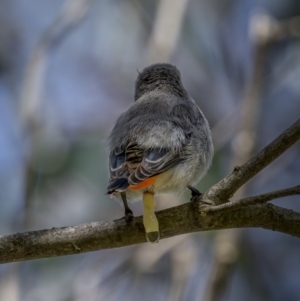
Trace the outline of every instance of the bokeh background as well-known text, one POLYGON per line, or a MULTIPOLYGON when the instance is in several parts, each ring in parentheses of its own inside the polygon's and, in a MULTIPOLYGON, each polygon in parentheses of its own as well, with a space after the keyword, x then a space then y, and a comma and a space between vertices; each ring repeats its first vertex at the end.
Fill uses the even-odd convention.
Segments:
MULTIPOLYGON (((296 0, 100 0, 47 0, 0 0, 0 235, 119 218, 123 215, 123 209, 118 203, 105 195, 108 178, 106 139, 117 117, 132 104, 137 71, 152 63, 169 62, 176 65, 181 72, 184 85, 209 120, 212 129, 215 151, 213 166, 198 187, 203 192, 231 171, 233 166, 244 161, 271 141, 300 116, 300 56, 299 23, 291 34, 265 45, 264 41, 272 29, 300 15, 300 2, 296 0)), ((287 235, 261 229, 243 229, 184 235, 160 241, 158 245, 147 244, 72 256, 0 265, 0 300, 10 301, 157 300, 239 300, 300 300, 300 240, 287 235)), ((300 173, 299 142, 252 180, 238 195, 253 195, 299 184, 300 173)), ((162 209, 188 201, 189 196, 186 192, 179 196, 165 196, 157 198, 157 208, 162 209)), ((299 197, 290 197, 274 202, 287 208, 300 211, 299 197)), ((142 204, 136 203, 132 207, 136 216, 142 214, 142 204)))

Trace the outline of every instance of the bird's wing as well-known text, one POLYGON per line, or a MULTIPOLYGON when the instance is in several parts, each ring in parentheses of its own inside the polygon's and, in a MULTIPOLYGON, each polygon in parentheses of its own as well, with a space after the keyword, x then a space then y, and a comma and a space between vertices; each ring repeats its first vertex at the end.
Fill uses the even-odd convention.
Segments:
POLYGON ((178 151, 177 152, 173 150, 164 148, 160 149, 152 149, 146 150, 140 147, 135 143, 127 145, 127 146, 124 150, 116 149, 111 152, 109 160, 110 178, 110 183, 108 187, 108 193, 111 193, 115 191, 124 191, 130 185, 134 186, 152 177, 162 173, 176 165, 183 159, 178 151))
POLYGON ((165 148, 160 149, 153 149, 147 150, 144 154, 142 161, 137 165, 135 169, 130 175, 128 180, 131 185, 135 185, 139 184, 148 179, 164 172, 178 164, 182 159, 179 152, 165 148))
POLYGON ((126 189, 129 185, 128 180, 129 172, 126 163, 126 154, 125 149, 119 148, 115 148, 115 149, 111 151, 109 159, 109 169, 110 175, 109 180, 109 184, 107 188, 107 193, 110 194, 115 192, 116 191, 125 191, 126 189))

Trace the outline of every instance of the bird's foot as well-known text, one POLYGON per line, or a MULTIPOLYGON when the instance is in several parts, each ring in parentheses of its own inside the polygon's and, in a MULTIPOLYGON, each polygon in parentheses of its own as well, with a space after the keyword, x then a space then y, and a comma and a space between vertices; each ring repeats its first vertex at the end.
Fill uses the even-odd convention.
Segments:
POLYGON ((127 223, 132 222, 133 218, 134 218, 133 211, 131 209, 127 208, 126 210, 125 208, 125 215, 124 217, 127 223))
POLYGON ((127 223, 131 223, 133 220, 134 216, 132 210, 128 209, 130 210, 125 210, 125 215, 121 218, 114 220, 115 221, 125 221, 127 223))
POLYGON ((200 195, 201 197, 202 193, 198 190, 190 185, 188 185, 187 188, 191 190, 191 196, 192 194, 190 201, 191 202, 193 203, 197 201, 200 195))

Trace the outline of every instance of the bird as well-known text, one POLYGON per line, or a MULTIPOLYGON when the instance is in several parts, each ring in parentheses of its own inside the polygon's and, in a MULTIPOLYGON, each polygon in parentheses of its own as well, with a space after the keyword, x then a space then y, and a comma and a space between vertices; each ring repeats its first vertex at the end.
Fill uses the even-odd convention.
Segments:
MULTIPOLYGON (((131 222, 134 214, 127 203, 143 199, 144 205, 144 224, 147 233, 159 231, 154 209, 154 196, 162 194, 182 192, 188 187, 192 192, 191 202, 196 200, 201 193, 194 187, 205 174, 211 165, 214 151, 209 124, 203 113, 183 86, 180 73, 176 66, 166 63, 159 63, 148 66, 139 73, 135 85, 134 103, 118 118, 108 138, 109 152, 109 181, 107 189, 107 194, 123 200, 126 221, 131 222)), ((159 240, 159 234, 156 234, 155 242, 159 240)))

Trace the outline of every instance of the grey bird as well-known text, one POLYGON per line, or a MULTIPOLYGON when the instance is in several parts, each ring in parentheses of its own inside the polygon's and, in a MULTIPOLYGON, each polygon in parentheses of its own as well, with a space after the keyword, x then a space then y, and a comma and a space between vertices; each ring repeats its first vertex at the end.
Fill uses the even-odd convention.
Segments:
POLYGON ((192 201, 201 193, 192 187, 201 179, 211 165, 213 154, 213 147, 209 125, 201 110, 187 92, 182 83, 180 73, 176 67, 169 64, 164 63, 152 65, 144 69, 138 76, 135 88, 135 103, 119 117, 109 137, 109 148, 110 152, 109 163, 109 169, 110 175, 107 193, 122 199, 124 203, 126 220, 131 220, 133 215, 126 201, 142 199, 144 193, 150 193, 154 195, 179 192, 187 188, 192 189, 192 201))

